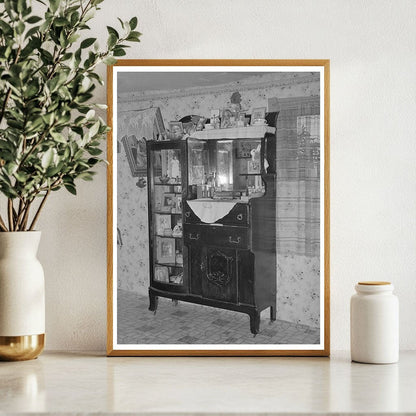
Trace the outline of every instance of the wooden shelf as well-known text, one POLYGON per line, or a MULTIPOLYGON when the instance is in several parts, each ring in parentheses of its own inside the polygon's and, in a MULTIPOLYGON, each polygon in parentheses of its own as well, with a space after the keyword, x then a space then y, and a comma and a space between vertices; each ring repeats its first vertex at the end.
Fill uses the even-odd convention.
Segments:
POLYGON ((175 213, 167 211, 153 211, 154 214, 167 215, 182 215, 182 212, 178 213, 175 213))
POLYGON ((184 237, 182 236, 174 236, 170 235, 169 237, 169 235, 155 234, 156 237, 164 238, 168 238, 181 239, 184 237))
POLYGON ((181 265, 179 265, 175 263, 166 263, 154 262, 155 265, 160 266, 170 267, 177 268, 183 268, 183 264, 181 265))
POLYGON ((183 286, 183 283, 166 282, 164 281, 156 280, 156 279, 153 281, 161 284, 169 285, 178 286, 183 286))

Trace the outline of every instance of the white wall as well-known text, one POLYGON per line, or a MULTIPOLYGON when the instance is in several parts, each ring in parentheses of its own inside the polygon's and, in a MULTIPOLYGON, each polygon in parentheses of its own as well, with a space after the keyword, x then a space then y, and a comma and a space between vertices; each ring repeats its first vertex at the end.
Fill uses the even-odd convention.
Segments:
MULTIPOLYGON (((157 2, 152 0, 128 1, 105 0, 95 22, 91 23, 92 31, 104 44, 107 25, 116 25, 116 15, 126 20, 136 14, 139 19, 139 30, 143 32, 142 43, 135 45, 129 50, 127 58, 251 58, 277 59, 331 58, 331 344, 333 349, 349 349, 349 298, 356 280, 390 280, 395 284, 401 305, 401 349, 416 349, 416 195, 416 25, 416 2, 412 0, 363 0, 359 1, 323 0, 237 0, 217 1, 165 0, 157 2)), ((77 198, 63 192, 52 196, 39 226, 44 231, 39 256, 46 271, 47 319, 47 349, 74 350, 104 350, 106 333, 106 187, 105 170, 103 166, 95 182, 80 184, 77 198)), ((97 93, 97 101, 105 102, 106 92, 104 88, 97 93)))

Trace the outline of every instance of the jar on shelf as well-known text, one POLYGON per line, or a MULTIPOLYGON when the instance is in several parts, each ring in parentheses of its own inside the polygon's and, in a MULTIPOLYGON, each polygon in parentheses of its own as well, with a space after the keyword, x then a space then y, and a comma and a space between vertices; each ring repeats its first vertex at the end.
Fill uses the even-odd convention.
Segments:
POLYGON ((398 299, 393 293, 394 286, 390 282, 386 282, 368 281, 370 282, 359 282, 355 287, 357 293, 352 296, 350 305, 351 345, 351 360, 364 363, 383 364, 394 363, 398 361, 399 355, 399 310, 398 299))

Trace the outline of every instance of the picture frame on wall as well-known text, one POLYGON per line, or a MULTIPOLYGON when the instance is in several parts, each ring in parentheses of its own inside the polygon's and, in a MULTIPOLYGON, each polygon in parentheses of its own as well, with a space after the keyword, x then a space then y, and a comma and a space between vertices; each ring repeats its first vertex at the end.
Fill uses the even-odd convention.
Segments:
POLYGON ((329 60, 121 60, 109 67, 107 74, 108 119, 111 129, 108 135, 108 202, 107 355, 113 356, 328 356, 330 352, 329 244, 329 60), (134 112, 151 107, 159 108, 158 120, 144 120, 135 124, 136 137, 144 138, 140 149, 140 176, 146 176, 146 188, 139 188, 124 174, 125 170, 137 172, 137 156, 132 150, 136 144, 118 121, 134 117, 134 112), (184 131, 182 122, 174 122, 189 114, 197 114, 211 119, 211 129, 184 131), (247 122, 247 110, 241 110, 241 121, 237 119, 229 109, 231 99, 237 92, 241 98, 241 109, 252 108, 250 126, 247 122), (278 110, 266 113, 269 99, 278 99, 278 110), (169 133, 155 133, 154 124, 169 126, 169 133), (117 229, 123 230, 123 245, 117 244, 117 229), (119 140, 124 146, 116 153, 119 140))

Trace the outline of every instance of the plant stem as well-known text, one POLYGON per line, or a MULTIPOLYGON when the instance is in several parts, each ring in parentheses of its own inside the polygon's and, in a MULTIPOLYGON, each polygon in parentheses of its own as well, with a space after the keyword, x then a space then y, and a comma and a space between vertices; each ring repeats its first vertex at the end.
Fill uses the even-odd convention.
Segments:
POLYGON ((43 198, 42 202, 41 202, 37 211, 35 215, 29 228, 29 231, 32 231, 37 221, 41 211, 43 207, 50 192, 50 189, 48 189, 48 190, 43 198))
POLYGON ((14 231, 13 216, 13 203, 12 199, 9 198, 8 201, 8 217, 9 227, 9 231, 14 231))
POLYGON ((19 229, 19 220, 21 216, 22 208, 22 201, 20 198, 18 208, 17 215, 15 215, 14 220, 14 228, 17 232, 19 229))
POLYGON ((2 231, 6 231, 6 232, 8 231, 6 226, 0 214, 0 228, 2 231))
POLYGON ((19 202, 19 205, 17 218, 15 224, 15 229, 16 231, 20 231, 21 229, 22 218, 23 218, 25 211, 26 203, 25 203, 22 198, 19 202))
POLYGON ((25 231, 27 225, 29 214, 30 207, 33 201, 33 199, 26 204, 25 211, 21 224, 20 229, 23 231, 25 231))

